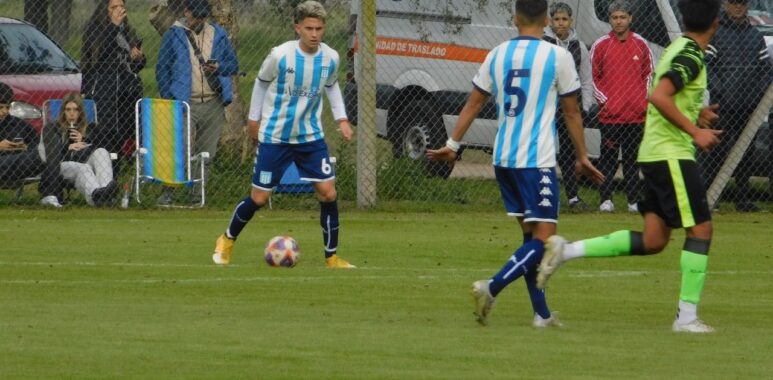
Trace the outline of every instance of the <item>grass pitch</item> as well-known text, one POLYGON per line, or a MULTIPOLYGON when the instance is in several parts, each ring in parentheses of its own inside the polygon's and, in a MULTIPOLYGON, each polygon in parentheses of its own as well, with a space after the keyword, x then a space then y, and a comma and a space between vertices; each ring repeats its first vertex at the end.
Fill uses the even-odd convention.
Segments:
MULTIPOLYGON (((225 226, 229 213, 205 211, 183 212, 80 210, 55 211, 0 209, 0 378, 210 378, 446 379, 451 378, 768 378, 773 371, 773 342, 770 338, 773 287, 771 214, 717 215, 707 282, 700 311, 702 318, 719 330, 705 337, 670 333, 679 289, 679 255, 683 234, 677 231, 667 251, 655 257, 571 261, 550 283, 549 304, 566 325, 561 330, 538 330, 531 327, 531 311, 522 279, 501 293, 487 328, 474 323, 469 285, 495 273, 522 240, 516 224, 499 213, 423 213, 343 212, 340 255, 361 267, 348 272, 324 269, 317 212, 260 211, 240 237, 231 267, 214 267, 209 258, 215 239, 225 226), (302 262, 294 269, 271 268, 262 263, 262 246, 271 236, 289 233, 301 242, 302 262)), ((641 225, 636 215, 563 215, 559 231, 572 240, 641 225)))

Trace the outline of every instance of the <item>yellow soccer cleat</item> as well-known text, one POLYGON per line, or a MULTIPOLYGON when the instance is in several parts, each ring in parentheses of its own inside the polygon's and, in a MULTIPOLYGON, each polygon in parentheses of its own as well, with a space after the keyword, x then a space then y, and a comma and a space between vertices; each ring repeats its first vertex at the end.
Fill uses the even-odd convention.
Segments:
POLYGON ((221 265, 225 265, 229 264, 232 253, 234 242, 234 240, 227 238, 225 234, 221 234, 218 238, 216 242, 216 246, 212 258, 215 264, 221 265))
POLYGON ((347 261, 340 258, 335 254, 325 259, 325 263, 328 268, 341 269, 349 269, 356 268, 356 266, 351 264, 347 261))

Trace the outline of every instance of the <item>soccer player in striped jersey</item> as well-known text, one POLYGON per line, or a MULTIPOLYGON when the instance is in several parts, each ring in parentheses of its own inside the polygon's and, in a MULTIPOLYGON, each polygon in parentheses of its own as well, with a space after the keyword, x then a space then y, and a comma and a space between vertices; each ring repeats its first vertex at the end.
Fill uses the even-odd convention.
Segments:
POLYGON ((707 75, 703 53, 719 26, 719 0, 679 0, 678 6, 686 29, 685 35, 673 41, 665 50, 657 66, 650 96, 644 134, 638 157, 645 183, 643 198, 639 203, 644 219, 643 233, 626 230, 614 232, 608 235, 569 243, 560 236, 550 236, 538 277, 538 286, 543 289, 549 278, 562 263, 580 257, 607 257, 656 254, 662 251, 668 243, 673 228, 684 228, 687 232, 680 259, 682 274, 677 316, 671 327, 674 332, 707 333, 715 330, 697 318, 697 309, 704 283, 713 228, 703 180, 695 160, 696 146, 706 152, 718 144, 720 132, 709 127, 718 119, 711 107, 702 107, 707 83, 707 75))
POLYGON ((499 272, 489 280, 474 281, 472 291, 478 323, 485 325, 496 296, 510 283, 523 275, 530 296, 534 315, 533 325, 537 327, 560 326, 560 322, 549 312, 544 292, 536 287, 536 271, 544 252, 544 242, 555 233, 558 216, 559 190, 556 172, 556 129, 555 125, 556 105, 560 101, 571 139, 575 147, 577 173, 587 175, 599 183, 604 177, 588 160, 583 138, 582 124, 577 97, 581 87, 572 56, 567 50, 542 40, 543 30, 547 23, 547 0, 517 0, 515 22, 519 32, 519 37, 503 43, 491 50, 473 80, 473 90, 445 147, 435 150, 428 150, 428 158, 453 162, 465 134, 489 97, 496 98, 499 128, 494 142, 493 161, 496 176, 508 215, 516 217, 523 231, 524 244, 515 251, 499 272))
POLYGON ((306 1, 297 6, 294 13, 294 29, 300 38, 273 48, 259 70, 252 96, 248 123, 250 136, 259 142, 253 176, 251 194, 239 202, 226 231, 217 240, 213 256, 214 263, 224 265, 230 262, 234 241, 259 208, 267 203, 273 189, 278 185, 283 174, 291 163, 295 163, 302 179, 312 182, 321 207, 320 222, 322 229, 326 267, 334 268, 354 268, 355 266, 337 256, 339 221, 334 169, 331 163, 321 123, 322 93, 324 89, 344 140, 348 142, 352 139, 353 131, 348 121, 342 95, 337 80, 339 57, 337 52, 321 41, 325 31, 326 11, 322 5, 315 1, 306 1))

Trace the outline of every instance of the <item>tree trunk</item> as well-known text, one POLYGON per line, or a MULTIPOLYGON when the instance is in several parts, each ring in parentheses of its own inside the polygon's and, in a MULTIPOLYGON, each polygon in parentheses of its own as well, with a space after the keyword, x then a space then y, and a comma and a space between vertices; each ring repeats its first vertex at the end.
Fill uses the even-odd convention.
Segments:
MULTIPOLYGON (((226 109, 226 125, 221 136, 220 145, 223 149, 233 152, 237 152, 241 150, 243 158, 246 150, 251 149, 251 144, 246 135, 246 127, 244 107, 244 102, 239 93, 239 75, 232 77, 233 95, 233 101, 226 109)), ((212 5, 213 12, 212 16, 216 22, 225 28, 234 50, 238 48, 238 38, 239 29, 237 13, 232 0, 209 0, 212 5)))
POLYGON ((58 43, 63 46, 64 46, 70 37, 71 33, 70 27, 72 15, 73 0, 60 0, 53 4, 52 5, 52 14, 56 16, 51 18, 51 25, 50 36, 58 43))

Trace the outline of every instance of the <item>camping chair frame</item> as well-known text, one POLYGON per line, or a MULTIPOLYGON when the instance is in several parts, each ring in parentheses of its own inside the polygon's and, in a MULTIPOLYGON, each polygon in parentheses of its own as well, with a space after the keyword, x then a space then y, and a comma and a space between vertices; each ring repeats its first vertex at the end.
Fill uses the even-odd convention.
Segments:
POLYGON ((209 157, 209 152, 201 152, 195 155, 191 156, 191 124, 190 107, 188 103, 184 101, 178 101, 144 98, 139 100, 135 104, 135 119, 136 123, 135 134, 135 139, 136 149, 134 154, 135 158, 135 182, 134 186, 135 198, 138 203, 142 202, 140 188, 143 183, 155 183, 163 185, 178 185, 191 186, 200 182, 201 199, 199 203, 190 206, 174 205, 168 205, 163 207, 185 208, 203 207, 206 204, 205 191, 206 180, 205 175, 205 167, 206 161, 209 157), (143 170, 143 161, 150 152, 144 145, 143 136, 143 131, 147 125, 149 129, 152 129, 153 122, 145 119, 148 115, 144 116, 141 115, 143 101, 161 100, 171 102, 179 102, 183 108, 184 116, 183 136, 185 147, 185 159, 183 163, 185 166, 185 181, 181 183, 170 183, 146 174, 143 170), (191 162, 199 162, 200 179, 192 179, 191 162))

